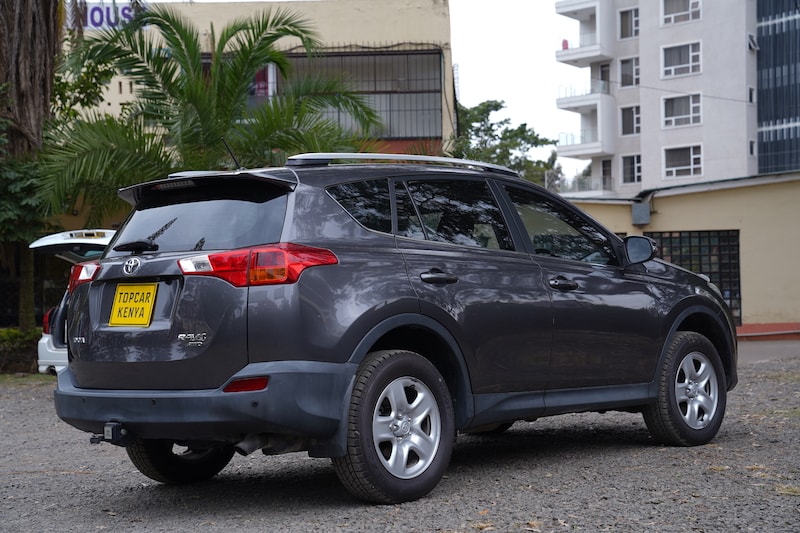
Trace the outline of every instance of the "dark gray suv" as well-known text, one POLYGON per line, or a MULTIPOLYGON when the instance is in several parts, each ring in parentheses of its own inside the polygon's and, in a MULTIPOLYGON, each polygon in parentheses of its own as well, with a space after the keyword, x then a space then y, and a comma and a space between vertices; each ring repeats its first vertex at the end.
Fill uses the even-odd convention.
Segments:
POLYGON ((164 483, 188 483, 213 477, 227 465, 234 453, 307 451, 311 457, 331 457, 339 478, 354 496, 373 502, 402 502, 422 497, 434 488, 446 470, 457 433, 501 432, 517 421, 571 412, 621 410, 640 412, 656 441, 676 445, 704 445, 716 435, 725 412, 727 392, 737 384, 737 347, 731 315, 717 288, 704 278, 654 258, 653 242, 637 235, 621 239, 563 199, 525 181, 504 167, 446 158, 369 154, 307 154, 290 158, 286 167, 224 172, 187 172, 120 190, 120 196, 135 207, 99 260, 74 266, 70 279, 67 330, 70 366, 59 374, 55 402, 60 419, 93 435, 91 440, 124 446, 134 465, 145 475, 164 483))

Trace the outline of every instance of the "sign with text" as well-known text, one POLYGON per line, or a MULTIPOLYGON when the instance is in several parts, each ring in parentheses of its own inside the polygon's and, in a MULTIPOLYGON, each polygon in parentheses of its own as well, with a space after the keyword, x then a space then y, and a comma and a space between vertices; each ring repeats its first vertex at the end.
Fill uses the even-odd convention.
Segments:
POLYGON ((108 1, 106 2, 87 2, 85 11, 83 14, 83 23, 84 31, 94 31, 118 28, 132 19, 134 15, 134 11, 128 2, 116 2, 108 1))

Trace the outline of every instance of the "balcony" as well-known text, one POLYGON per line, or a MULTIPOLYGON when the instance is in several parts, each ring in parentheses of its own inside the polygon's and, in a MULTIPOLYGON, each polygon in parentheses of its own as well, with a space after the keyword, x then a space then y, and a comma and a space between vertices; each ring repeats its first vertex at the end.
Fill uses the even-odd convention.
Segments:
POLYGON ((579 40, 575 41, 563 39, 561 49, 556 52, 557 61, 582 68, 597 62, 607 61, 613 58, 611 52, 608 48, 609 44, 614 42, 614 28, 613 9, 602 8, 600 0, 563 0, 556 2, 556 13, 576 20, 579 24, 579 40))
POLYGON ((557 61, 581 68, 587 67, 594 63, 599 62, 610 61, 613 57, 608 50, 598 42, 596 33, 589 34, 581 34, 580 41, 573 43, 566 40, 562 41, 562 49, 556 52, 556 57, 557 61))
POLYGON ((613 100, 610 96, 610 82, 599 80, 591 80, 591 82, 583 87, 561 87, 559 90, 559 96, 556 102, 559 109, 576 112, 582 114, 594 111, 601 105, 613 105, 613 100))

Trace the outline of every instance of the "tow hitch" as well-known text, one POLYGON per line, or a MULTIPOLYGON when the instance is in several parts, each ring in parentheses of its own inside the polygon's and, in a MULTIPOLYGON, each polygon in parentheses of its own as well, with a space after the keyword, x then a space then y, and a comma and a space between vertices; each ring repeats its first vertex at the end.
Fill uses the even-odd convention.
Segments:
POLYGON ((134 441, 134 436, 119 422, 106 422, 104 426, 103 434, 90 436, 90 443, 94 444, 98 444, 102 442, 108 442, 115 445, 125 447, 132 445, 134 441))

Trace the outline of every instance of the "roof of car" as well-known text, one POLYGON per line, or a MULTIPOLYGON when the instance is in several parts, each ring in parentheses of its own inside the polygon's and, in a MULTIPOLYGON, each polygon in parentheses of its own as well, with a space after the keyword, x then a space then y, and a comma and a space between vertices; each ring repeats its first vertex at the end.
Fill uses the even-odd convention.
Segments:
POLYGON ((447 157, 406 154, 367 153, 305 153, 288 157, 286 167, 327 166, 337 161, 344 162, 359 162, 370 161, 374 162, 387 161, 409 164, 442 165, 454 167, 475 169, 494 172, 514 176, 519 175, 510 168, 498 165, 471 160, 447 157))
POLYGON ((227 178, 266 180, 291 190, 301 183, 326 186, 336 183, 362 179, 366 176, 375 178, 419 174, 469 174, 482 175, 486 173, 512 180, 525 181, 514 171, 506 167, 476 161, 446 157, 373 153, 307 153, 289 157, 285 167, 243 168, 235 170, 201 170, 183 171, 170 174, 169 178, 143 183, 120 189, 119 196, 131 204, 136 203, 145 189, 152 188, 174 188, 180 180, 227 178))

